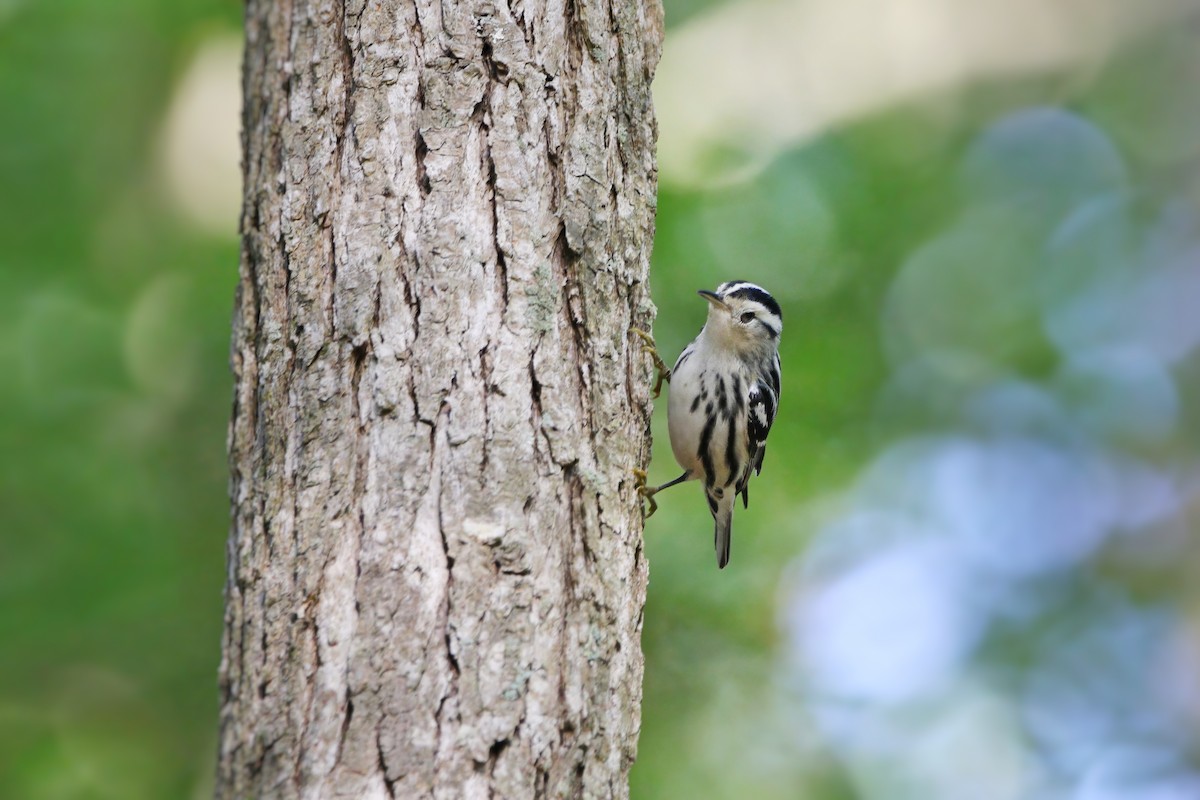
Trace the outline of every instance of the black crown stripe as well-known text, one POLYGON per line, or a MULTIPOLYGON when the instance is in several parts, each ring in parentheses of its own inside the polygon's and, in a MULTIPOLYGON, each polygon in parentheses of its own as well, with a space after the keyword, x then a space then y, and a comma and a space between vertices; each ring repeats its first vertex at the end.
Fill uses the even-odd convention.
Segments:
POLYGON ((724 296, 729 297, 751 300, 759 303, 772 313, 782 320, 781 308, 774 298, 767 292, 759 287, 752 285, 745 285, 724 296))

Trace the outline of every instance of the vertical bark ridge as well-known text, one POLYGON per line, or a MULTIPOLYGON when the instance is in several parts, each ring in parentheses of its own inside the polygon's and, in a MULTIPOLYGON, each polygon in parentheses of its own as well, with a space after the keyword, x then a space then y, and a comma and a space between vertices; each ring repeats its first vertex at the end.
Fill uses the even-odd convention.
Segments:
POLYGON ((647 368, 626 332, 653 320, 647 280, 655 198, 654 127, 649 88, 663 30, 658 0, 248 0, 246 16, 243 249, 232 353, 236 390, 230 433, 232 524, 221 679, 220 797, 625 797, 640 719, 642 610, 646 580, 639 509, 629 470, 648 458, 647 368))

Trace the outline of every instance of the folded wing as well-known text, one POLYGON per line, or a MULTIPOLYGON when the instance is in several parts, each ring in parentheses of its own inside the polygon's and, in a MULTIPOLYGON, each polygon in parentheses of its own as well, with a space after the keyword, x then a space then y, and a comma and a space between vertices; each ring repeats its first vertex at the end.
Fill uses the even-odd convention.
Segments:
POLYGON ((759 379, 749 390, 747 398, 747 421, 748 451, 750 455, 746 469, 740 477, 735 491, 742 495, 744 506, 748 508, 748 484, 752 474, 760 474, 765 453, 767 439, 776 415, 778 399, 777 389, 771 385, 774 381, 759 379))

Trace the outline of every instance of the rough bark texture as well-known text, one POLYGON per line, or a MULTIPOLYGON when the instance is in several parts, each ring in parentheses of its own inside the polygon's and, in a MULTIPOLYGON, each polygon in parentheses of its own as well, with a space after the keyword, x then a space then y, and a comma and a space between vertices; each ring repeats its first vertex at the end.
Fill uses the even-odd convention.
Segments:
POLYGON ((642 668, 640 635, 646 576, 639 505, 629 469, 648 460, 648 366, 628 328, 652 323, 647 278, 655 202, 654 127, 649 86, 662 38, 658 0, 252 0, 247 7, 244 240, 233 347, 236 394, 230 438, 233 509, 223 661, 218 798, 625 797, 639 729, 642 668))

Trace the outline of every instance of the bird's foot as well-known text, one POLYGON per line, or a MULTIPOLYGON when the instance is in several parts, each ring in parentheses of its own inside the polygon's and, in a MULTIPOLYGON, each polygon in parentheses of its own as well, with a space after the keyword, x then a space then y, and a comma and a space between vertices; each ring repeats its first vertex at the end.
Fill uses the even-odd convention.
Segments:
POLYGON ((647 501, 648 507, 643 506, 643 519, 647 519, 653 515, 658 507, 654 497, 658 489, 647 485, 647 473, 643 470, 635 468, 632 472, 636 479, 635 488, 639 496, 647 501))
POLYGON ((655 382, 651 393, 653 398, 658 398, 661 392, 662 384, 670 381, 671 371, 659 355, 656 349, 656 344, 651 334, 636 328, 631 328, 631 332, 643 340, 643 351, 651 356, 655 368, 657 372, 655 382))

